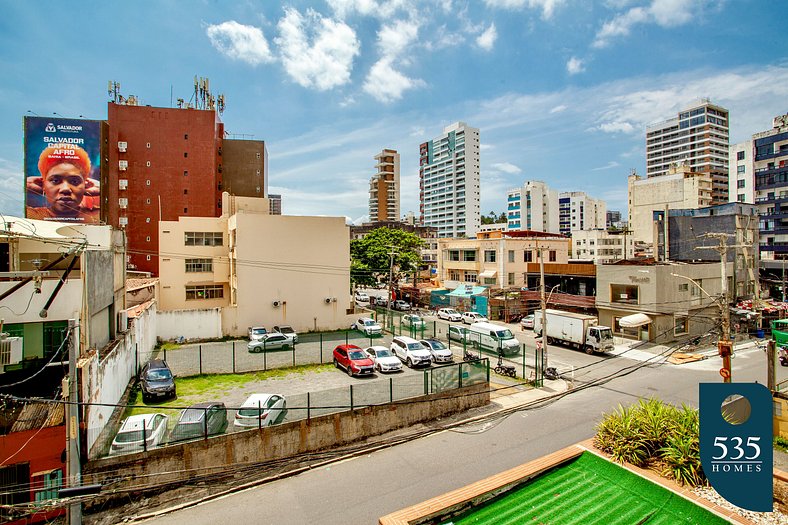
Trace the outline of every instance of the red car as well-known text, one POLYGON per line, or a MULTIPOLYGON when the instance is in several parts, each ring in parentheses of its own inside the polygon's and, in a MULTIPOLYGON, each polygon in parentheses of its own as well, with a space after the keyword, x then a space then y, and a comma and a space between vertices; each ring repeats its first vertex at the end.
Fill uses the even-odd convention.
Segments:
POLYGON ((333 352, 333 358, 334 366, 338 368, 342 368, 351 376, 372 375, 374 372, 374 363, 360 347, 350 344, 345 345, 340 345, 335 348, 333 352))

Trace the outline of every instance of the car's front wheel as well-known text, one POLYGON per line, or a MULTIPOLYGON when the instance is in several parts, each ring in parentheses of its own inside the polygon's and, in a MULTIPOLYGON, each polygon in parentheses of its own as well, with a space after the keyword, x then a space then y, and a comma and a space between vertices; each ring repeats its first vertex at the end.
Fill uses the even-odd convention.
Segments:
POLYGON ((353 377, 353 374, 351 366, 348 366, 346 370, 348 376, 353 377))
POLYGON ((333 363, 335 367, 335 368, 339 368, 339 366, 338 362, 336 358, 333 359, 333 363))
POLYGON ((407 359, 406 363, 409 368, 413 368, 413 363, 411 359, 412 358, 407 358, 407 359))

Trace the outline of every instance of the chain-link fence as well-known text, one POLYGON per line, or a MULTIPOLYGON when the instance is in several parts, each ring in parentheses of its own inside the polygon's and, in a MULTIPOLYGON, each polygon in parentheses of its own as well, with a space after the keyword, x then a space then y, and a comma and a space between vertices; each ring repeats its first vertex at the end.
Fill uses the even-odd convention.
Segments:
POLYGON ((245 340, 228 341, 183 345, 173 348, 164 345, 159 350, 157 357, 166 360, 173 373, 180 377, 208 374, 241 373, 302 365, 331 363, 333 359, 333 350, 339 344, 353 344, 363 348, 376 345, 388 346, 388 342, 381 336, 368 336, 356 330, 333 332, 299 334, 297 343, 291 340, 285 343, 269 344, 266 340, 252 344, 245 340))
POLYGON ((162 446, 280 424, 364 407, 399 402, 430 394, 449 391, 490 381, 490 360, 482 359, 470 362, 462 362, 425 369, 422 373, 402 375, 376 381, 359 381, 347 386, 289 395, 271 394, 255 394, 240 406, 229 406, 220 401, 200 403, 189 406, 131 406, 126 408, 122 421, 112 441, 106 443, 105 454, 117 455, 145 451, 162 446))

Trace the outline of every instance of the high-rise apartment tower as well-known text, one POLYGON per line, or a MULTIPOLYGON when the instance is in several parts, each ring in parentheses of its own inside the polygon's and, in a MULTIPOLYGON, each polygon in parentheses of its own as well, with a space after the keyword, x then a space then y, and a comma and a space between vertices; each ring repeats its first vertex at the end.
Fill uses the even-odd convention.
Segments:
POLYGON ((387 221, 398 221, 400 217, 400 154, 394 149, 385 149, 373 157, 376 161, 376 172, 370 180, 369 201, 369 216, 370 222, 387 221))
POLYGON ((480 225, 480 147, 479 130, 468 126, 463 122, 457 122, 446 127, 442 135, 420 145, 420 210, 422 223, 426 226, 437 227, 438 237, 475 237, 480 225))

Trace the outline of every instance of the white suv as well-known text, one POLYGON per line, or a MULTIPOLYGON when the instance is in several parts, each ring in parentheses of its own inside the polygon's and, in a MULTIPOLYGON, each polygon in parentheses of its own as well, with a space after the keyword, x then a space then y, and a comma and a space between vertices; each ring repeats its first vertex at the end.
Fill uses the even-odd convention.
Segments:
POLYGON ((488 318, 479 313, 475 312, 466 312, 462 314, 462 322, 465 324, 472 324, 478 322, 488 322, 488 318))
POLYGON ((359 330, 368 336, 375 335, 382 335, 382 327, 374 320, 370 318, 365 317, 360 319, 350 327, 354 330, 359 330))
POLYGON ((390 347, 391 351, 404 363, 409 367, 420 366, 429 366, 432 360, 432 353, 418 341, 410 337, 401 336, 394 338, 390 347))
POLYGON ((458 322, 462 320, 462 315, 455 310, 451 308, 443 308, 438 310, 438 317, 441 319, 448 320, 454 322, 458 322))

